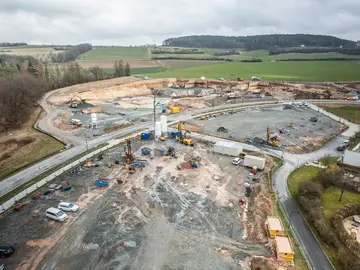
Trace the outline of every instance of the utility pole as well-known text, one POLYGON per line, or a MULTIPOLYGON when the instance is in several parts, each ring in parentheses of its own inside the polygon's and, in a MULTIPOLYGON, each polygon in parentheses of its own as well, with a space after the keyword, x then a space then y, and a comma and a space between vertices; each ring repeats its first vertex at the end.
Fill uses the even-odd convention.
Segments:
POLYGON ((156 105, 155 94, 155 90, 154 88, 150 89, 152 90, 153 98, 153 107, 154 123, 154 131, 155 133, 156 114, 156 105))

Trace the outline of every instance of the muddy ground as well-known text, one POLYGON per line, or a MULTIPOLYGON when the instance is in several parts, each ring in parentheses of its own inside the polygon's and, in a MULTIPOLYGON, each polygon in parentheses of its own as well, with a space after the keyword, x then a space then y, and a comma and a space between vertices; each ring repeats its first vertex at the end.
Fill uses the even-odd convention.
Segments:
MULTIPOLYGON (((197 143, 193 149, 169 140, 164 144, 147 143, 150 148, 172 146, 176 147, 179 158, 142 156, 137 150, 137 157, 148 159, 148 166, 142 170, 138 168, 133 176, 121 165, 115 165, 114 161, 122 156, 122 149, 116 149, 105 155, 98 168, 83 168, 79 171, 67 176, 73 186, 72 190, 65 192, 59 191, 35 201, 31 201, 19 212, 11 212, 0 219, 1 243, 13 245, 17 252, 11 257, 0 261, 11 269, 89 269, 243 269, 248 263, 248 258, 253 255, 270 256, 270 252, 264 245, 252 243, 243 239, 243 207, 238 204, 238 199, 244 198, 244 182, 249 182, 247 169, 232 165, 232 158, 210 153, 212 147, 197 143), (48 207, 57 205, 60 200, 78 202, 81 211, 70 215, 65 224, 45 219, 45 211, 48 207), (176 166, 194 157, 201 157, 200 167, 196 169, 178 170, 176 166), (94 181, 99 177, 111 178, 109 188, 101 189, 95 186, 94 181), (119 185, 115 179, 121 179, 124 183, 119 185)), ((140 142, 136 142, 133 149, 139 149, 140 142)), ((54 182, 59 183, 63 177, 54 182)))
POLYGON ((230 115, 219 115, 215 118, 208 120, 195 119, 187 122, 200 126, 203 133, 210 134, 227 138, 233 138, 244 141, 257 137, 266 138, 267 127, 271 128, 271 133, 280 136, 280 146, 293 146, 308 142, 316 139, 323 141, 325 137, 333 134, 337 134, 342 126, 338 123, 327 117, 308 108, 304 107, 286 109, 282 106, 242 110, 230 115), (225 127, 229 132, 221 132, 216 130, 220 127, 225 127), (314 123, 309 120, 313 116, 318 117, 318 122, 314 123), (279 130, 285 128, 288 132, 284 134, 280 134, 279 130))

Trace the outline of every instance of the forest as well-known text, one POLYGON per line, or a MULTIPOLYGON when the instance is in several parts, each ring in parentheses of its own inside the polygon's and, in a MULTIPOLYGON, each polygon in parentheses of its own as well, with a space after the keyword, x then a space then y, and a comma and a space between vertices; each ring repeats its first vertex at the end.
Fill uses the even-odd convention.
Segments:
POLYGON ((293 47, 299 47, 303 45, 310 47, 326 47, 330 48, 343 46, 341 48, 356 48, 357 44, 355 41, 347 40, 331 36, 303 34, 274 34, 272 35, 237 36, 225 36, 203 35, 186 36, 174 38, 170 38, 164 41, 163 42, 163 46, 189 47, 198 48, 220 48, 233 49, 240 48, 250 50, 268 49, 293 47))

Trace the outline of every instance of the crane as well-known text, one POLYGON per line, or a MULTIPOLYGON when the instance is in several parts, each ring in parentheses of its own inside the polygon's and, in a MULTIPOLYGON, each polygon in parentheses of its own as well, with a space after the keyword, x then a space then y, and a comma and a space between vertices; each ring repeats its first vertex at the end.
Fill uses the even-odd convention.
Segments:
POLYGON ((280 138, 278 138, 280 137, 276 135, 272 137, 271 136, 271 130, 268 126, 267 131, 267 141, 268 145, 274 146, 277 147, 279 146, 279 142, 278 142, 280 138))

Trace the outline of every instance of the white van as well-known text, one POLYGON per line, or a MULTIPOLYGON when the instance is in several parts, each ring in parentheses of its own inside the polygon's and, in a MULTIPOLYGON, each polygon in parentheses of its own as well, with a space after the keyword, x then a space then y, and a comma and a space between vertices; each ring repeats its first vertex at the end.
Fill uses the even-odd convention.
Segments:
POLYGON ((59 209, 52 207, 50 207, 50 208, 46 210, 46 217, 59 221, 65 221, 68 217, 64 212, 59 209))

